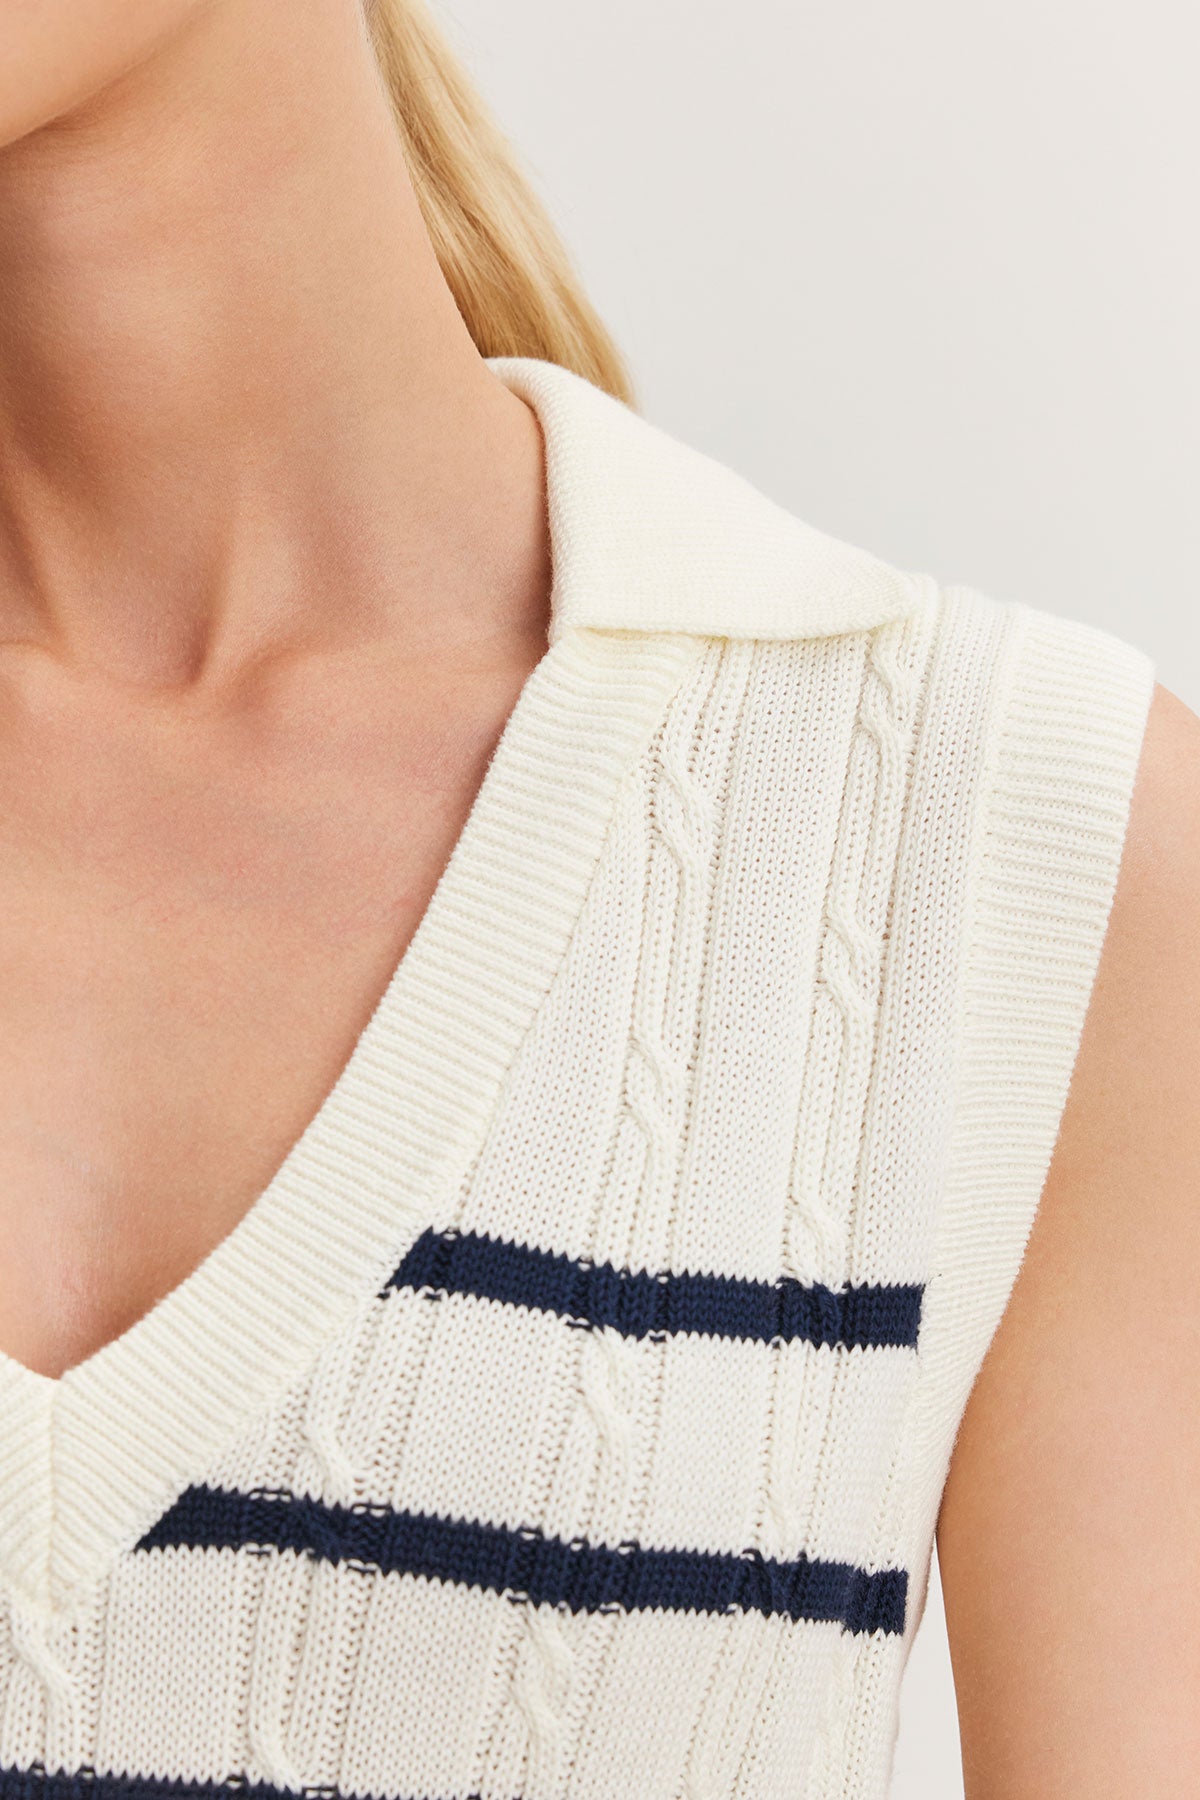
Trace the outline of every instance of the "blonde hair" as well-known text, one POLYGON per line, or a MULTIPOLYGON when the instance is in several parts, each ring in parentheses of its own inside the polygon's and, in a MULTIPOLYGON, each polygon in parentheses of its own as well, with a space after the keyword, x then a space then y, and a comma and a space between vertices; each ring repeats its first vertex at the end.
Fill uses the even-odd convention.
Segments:
POLYGON ((631 405, 636 404, 630 374, 612 337, 584 293, 566 247, 523 170, 517 154, 443 36, 423 0, 364 0, 364 15, 402 141, 410 178, 442 272, 481 355, 528 355, 564 365, 631 405))

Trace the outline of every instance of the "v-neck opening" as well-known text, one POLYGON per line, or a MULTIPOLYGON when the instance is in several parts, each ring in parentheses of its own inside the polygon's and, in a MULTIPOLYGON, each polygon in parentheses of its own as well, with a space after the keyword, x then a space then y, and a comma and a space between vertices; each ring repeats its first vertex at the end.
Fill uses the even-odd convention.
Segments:
POLYGON ((527 675, 505 721, 461 829, 416 926, 332 1084, 270 1178, 235 1223, 198 1263, 126 1328, 55 1378, 36 1371, 0 1349, 0 1399, 11 1386, 26 1384, 53 1401, 57 1393, 90 1384, 93 1366, 110 1365, 133 1354, 129 1346, 148 1331, 152 1316, 159 1325, 166 1314, 185 1311, 193 1289, 212 1286, 223 1265, 241 1260, 235 1240, 258 1235, 267 1215, 283 1208, 282 1192, 314 1172, 320 1142, 336 1119, 346 1121, 349 1103, 364 1093, 368 1070, 387 1042, 390 1017, 404 1002, 409 960, 420 963, 426 954, 424 939, 439 935, 438 913, 446 903, 442 890, 453 892, 459 881, 457 864, 471 859, 474 840, 481 830, 475 815, 489 812, 491 785, 500 781, 511 752, 508 741, 521 736, 526 711, 538 711, 543 689, 553 682, 551 666, 565 660, 564 638, 546 648, 527 675))
POLYGON ((520 733, 523 709, 536 705, 540 688, 547 682, 546 664, 562 659, 561 641, 543 652, 522 684, 467 813, 467 817, 422 914, 337 1075, 275 1171, 237 1221, 198 1263, 125 1329, 56 1377, 36 1371, 0 1349, 0 1396, 8 1383, 39 1388, 50 1401, 60 1392, 90 1384, 93 1365, 109 1365, 133 1352, 128 1347, 147 1330, 153 1314, 158 1325, 166 1314, 184 1311, 192 1289, 212 1285, 222 1265, 240 1260, 235 1240, 256 1235, 263 1222, 259 1215, 277 1210, 283 1203, 280 1192, 312 1169, 318 1140, 325 1136, 334 1115, 346 1116, 347 1100, 363 1089, 364 1071, 387 1036, 388 1016, 402 1003, 406 963, 424 955, 423 939, 438 928, 428 922, 443 903, 439 896, 443 886, 453 888, 458 877, 450 871, 464 856, 463 846, 476 813, 488 809, 494 767, 506 758, 505 740, 520 733))
MULTIPOLYGON (((189 1274, 119 1335, 55 1378, 0 1355, 0 1581, 20 1603, 57 1610, 147 1530, 178 1493, 295 1380, 356 1308, 380 1290, 421 1232, 451 1205, 487 1132, 506 1075, 565 954, 614 811, 621 778, 639 753, 703 641, 698 636, 562 626, 555 462, 546 446, 555 593, 550 643, 522 685, 461 830, 414 933, 332 1087, 250 1209, 189 1274)), ((503 362, 505 380, 518 381, 523 366, 503 362)))

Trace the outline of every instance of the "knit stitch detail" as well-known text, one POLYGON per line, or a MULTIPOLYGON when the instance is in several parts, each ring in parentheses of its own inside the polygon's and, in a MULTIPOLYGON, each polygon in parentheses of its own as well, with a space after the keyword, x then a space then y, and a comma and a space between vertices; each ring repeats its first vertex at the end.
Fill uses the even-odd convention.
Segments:
MULTIPOLYGON (((11 1590, 0 1606, 0 1800, 161 1800, 243 1793, 263 1799, 485 1800, 883 1800, 905 1655, 919 1614, 947 1438, 1013 1268, 1011 1225, 1027 1219, 1100 935, 1149 687, 1127 645, 931 585, 907 619, 816 641, 694 640, 688 656, 648 639, 658 711, 616 782, 586 881, 456 1177, 317 1336, 314 1354, 60 1606, 41 1609, 11 1590), (1035 1009, 1038 1091, 1014 1106, 1006 1030, 1013 1003, 1035 1009)), ((3 1382, 9 1454, 0 1457, 0 1526, 9 1559, 23 1540, 11 1483, 54 1494, 42 1388, 3 1382)), ((387 1106, 374 1071, 360 1093, 363 1144, 383 1163, 387 1106)), ((512 998, 510 972, 495 972, 482 1005, 512 998)))

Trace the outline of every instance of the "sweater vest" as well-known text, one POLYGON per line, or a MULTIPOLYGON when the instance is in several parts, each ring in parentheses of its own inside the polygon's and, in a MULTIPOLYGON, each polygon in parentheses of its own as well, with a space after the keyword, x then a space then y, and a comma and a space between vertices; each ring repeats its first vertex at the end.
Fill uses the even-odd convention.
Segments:
POLYGON ((1077 620, 915 573, 830 538, 572 372, 533 358, 490 358, 490 367, 537 412, 544 436, 555 589, 549 648, 523 687, 438 889, 336 1084, 252 1210, 192 1275, 112 1343, 53 1381, 0 1356, 0 1800, 349 1797, 372 1800, 882 1800, 891 1781, 902 1674, 924 1606, 936 1520, 957 1426, 1019 1268, 1051 1157, 1109 915, 1154 676, 1144 650, 1077 620))

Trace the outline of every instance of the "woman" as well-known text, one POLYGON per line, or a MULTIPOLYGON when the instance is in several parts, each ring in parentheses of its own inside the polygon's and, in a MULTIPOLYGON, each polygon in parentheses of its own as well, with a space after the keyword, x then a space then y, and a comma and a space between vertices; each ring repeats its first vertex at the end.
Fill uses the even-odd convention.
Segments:
POLYGON ((621 363, 509 151, 414 0, 89 0, 68 13, 9 8, 0 27, 0 751, 5 939, 0 1288, 0 1796, 325 1791, 366 1796, 882 1796, 888 1789, 900 1682, 938 1532, 971 1800, 1180 1793, 1200 1779, 1195 1313, 1200 725, 1135 646, 1073 621, 900 570, 803 522, 637 414, 621 363))

